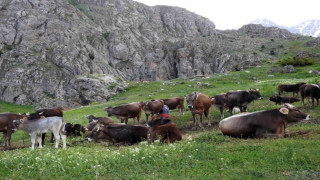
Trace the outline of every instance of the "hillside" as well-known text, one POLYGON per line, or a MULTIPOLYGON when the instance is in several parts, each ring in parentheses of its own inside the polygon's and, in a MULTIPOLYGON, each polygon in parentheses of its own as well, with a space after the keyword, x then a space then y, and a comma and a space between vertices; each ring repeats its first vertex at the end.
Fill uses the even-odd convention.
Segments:
MULTIPOLYGON (((77 0, 33 1, 25 0, 17 1, 8 0, 0 2, 0 64, 0 99, 6 101, 24 105, 31 105, 35 108, 48 107, 75 107, 108 100, 113 95, 124 90, 126 86, 126 81, 157 81, 188 77, 196 75, 207 75, 235 70, 240 70, 261 64, 263 58, 272 61, 278 58, 279 53, 271 55, 269 51, 261 50, 262 46, 274 47, 273 51, 283 51, 276 46, 283 41, 289 41, 293 43, 300 43, 314 40, 314 38, 299 36, 277 28, 267 28, 251 25, 245 26, 238 31, 220 31, 215 29, 214 23, 207 19, 182 8, 163 6, 156 6, 152 7, 129 0, 105 0, 97 1, 77 0)), ((299 49, 287 49, 295 55, 299 53, 299 49)))
MULTIPOLYGON (((279 179, 318 179, 320 175, 319 162, 320 114, 319 115, 320 106, 314 107, 304 106, 299 102, 294 104, 313 118, 308 122, 295 124, 288 127, 287 132, 288 137, 280 139, 240 139, 223 136, 218 129, 218 124, 220 116, 217 109, 211 108, 211 116, 212 128, 205 127, 204 131, 191 131, 192 117, 190 112, 186 110, 185 115, 179 117, 177 112, 171 111, 172 119, 183 132, 183 140, 174 144, 139 144, 131 146, 113 146, 107 143, 94 143, 82 142, 83 138, 68 138, 68 150, 54 149, 52 143, 41 149, 36 148, 33 152, 28 148, 4 152, 0 153, 0 177, 12 179, 31 178, 40 179, 44 178, 48 179, 59 178, 69 179, 73 178, 88 179, 186 179, 279 179)), ((317 58, 315 65, 296 68, 296 73, 269 73, 275 64, 264 65, 237 72, 220 73, 200 78, 193 77, 176 79, 168 81, 146 82, 131 82, 125 91, 111 97, 110 101, 102 104, 97 104, 65 111, 64 115, 67 122, 86 124, 88 120, 84 117, 90 114, 101 116, 107 116, 102 108, 133 102, 137 102, 188 94, 194 91, 202 92, 211 96, 231 90, 258 88, 265 99, 255 101, 248 106, 248 112, 271 109, 281 107, 268 100, 269 96, 277 93, 277 84, 282 83, 294 83, 299 82, 316 83, 320 80, 318 75, 310 74, 310 70, 320 71, 320 62, 317 58)), ((19 147, 29 147, 30 141, 27 134, 18 131, 13 136, 13 145, 19 147), (25 145, 21 142, 24 137, 25 145)), ((32 108, 0 102, 0 111, 7 111, 22 112, 31 111, 32 108)), ((225 118, 230 115, 226 111, 225 118)), ((302 46, 296 44, 292 47, 302 46)), ((116 118, 112 117, 115 121, 119 122, 116 118)), ((289 97, 292 93, 286 93, 289 97)), ((145 120, 144 114, 141 119, 145 120)), ((129 119, 130 124, 134 123, 129 119)))

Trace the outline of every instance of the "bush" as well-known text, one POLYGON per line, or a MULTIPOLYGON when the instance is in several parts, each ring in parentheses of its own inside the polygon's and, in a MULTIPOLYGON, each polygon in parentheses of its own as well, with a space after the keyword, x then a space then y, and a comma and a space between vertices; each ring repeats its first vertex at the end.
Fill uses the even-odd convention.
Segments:
POLYGON ((92 61, 95 57, 93 53, 89 53, 89 57, 92 61))
POLYGON ((283 59, 278 62, 280 64, 283 66, 289 65, 298 66, 303 66, 315 64, 313 63, 315 62, 314 59, 306 58, 286 58, 288 59, 283 59))
POLYGON ((110 34, 109 32, 105 32, 107 33, 103 33, 102 36, 105 40, 108 40, 108 38, 110 34))

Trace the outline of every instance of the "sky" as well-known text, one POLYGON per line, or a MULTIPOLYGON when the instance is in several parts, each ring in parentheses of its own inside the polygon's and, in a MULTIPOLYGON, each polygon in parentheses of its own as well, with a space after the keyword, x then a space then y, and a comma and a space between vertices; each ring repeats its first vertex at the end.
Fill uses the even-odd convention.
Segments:
POLYGON ((228 29, 237 29, 244 25, 249 23, 254 20, 260 18, 264 18, 272 21, 280 25, 290 27, 307 20, 320 19, 320 0, 246 0, 134 0, 150 6, 159 5, 165 5, 181 7, 200 15, 208 18, 215 23, 217 29, 223 30, 228 29))

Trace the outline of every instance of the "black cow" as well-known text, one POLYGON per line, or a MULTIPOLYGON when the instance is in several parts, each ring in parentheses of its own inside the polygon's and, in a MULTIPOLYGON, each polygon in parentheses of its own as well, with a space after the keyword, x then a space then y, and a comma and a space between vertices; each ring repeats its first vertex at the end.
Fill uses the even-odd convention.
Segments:
POLYGON ((292 103, 300 101, 300 99, 292 97, 283 97, 276 95, 274 96, 272 96, 268 99, 271 101, 276 103, 274 104, 280 104, 278 105, 282 104, 287 103, 292 103))
POLYGON ((251 89, 248 91, 239 90, 237 91, 229 91, 226 95, 226 105, 229 109, 230 114, 232 115, 232 111, 235 106, 238 106, 241 112, 246 112, 247 107, 249 103, 256 99, 262 99, 264 98, 260 95, 259 90, 255 89, 251 89))
POLYGON ((317 103, 317 105, 319 105, 320 91, 320 89, 318 85, 314 84, 306 84, 301 86, 300 87, 299 91, 300 89, 301 100, 304 105, 304 98, 308 97, 307 98, 308 102, 310 105, 309 97, 311 97, 312 101, 312 106, 314 106, 314 99, 316 99, 317 103))
POLYGON ((301 82, 300 83, 294 84, 282 84, 278 85, 279 95, 280 95, 284 92, 293 92, 293 97, 295 94, 296 93, 298 97, 298 94, 300 86, 301 86, 307 83, 301 82))

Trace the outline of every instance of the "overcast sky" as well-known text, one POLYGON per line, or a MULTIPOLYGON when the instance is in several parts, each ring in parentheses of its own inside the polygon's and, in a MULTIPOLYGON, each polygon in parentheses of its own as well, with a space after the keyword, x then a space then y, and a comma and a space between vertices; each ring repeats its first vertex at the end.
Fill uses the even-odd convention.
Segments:
POLYGON ((320 0, 262 0, 192 0, 134 0, 150 6, 157 5, 166 5, 183 7, 190 11, 191 11, 208 18, 215 23, 217 29, 236 29, 258 18, 266 18, 280 25, 288 26, 288 27, 296 25, 307 20, 320 19, 320 0))

